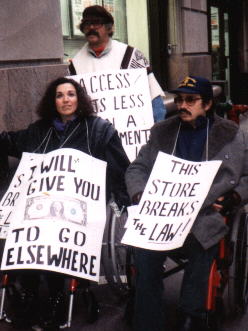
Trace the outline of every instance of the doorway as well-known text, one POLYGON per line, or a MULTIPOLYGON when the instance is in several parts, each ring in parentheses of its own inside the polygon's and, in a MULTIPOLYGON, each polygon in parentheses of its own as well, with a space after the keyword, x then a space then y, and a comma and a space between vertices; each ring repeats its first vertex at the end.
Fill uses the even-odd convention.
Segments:
POLYGON ((167 59, 168 55, 167 40, 167 28, 166 23, 167 21, 168 1, 160 0, 147 0, 148 7, 149 29, 150 51, 150 57, 153 71, 158 81, 163 89, 165 91, 168 87, 166 78, 168 77, 167 72, 167 59))
POLYGON ((210 10, 210 50, 212 57, 212 77, 213 81, 216 81, 223 85, 226 98, 230 100, 230 58, 229 27, 229 14, 227 6, 223 6, 223 2, 220 6, 219 1, 210 1, 209 12, 210 10))

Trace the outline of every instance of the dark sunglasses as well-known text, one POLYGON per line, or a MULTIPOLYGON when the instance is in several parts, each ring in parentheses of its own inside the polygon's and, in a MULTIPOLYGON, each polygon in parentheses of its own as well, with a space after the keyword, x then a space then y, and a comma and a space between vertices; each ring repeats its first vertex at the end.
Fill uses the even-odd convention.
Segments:
POLYGON ((180 96, 176 96, 174 99, 174 103, 179 106, 183 104, 184 101, 188 106, 192 106, 197 102, 195 101, 200 100, 203 98, 199 97, 194 97, 190 95, 189 95, 184 98, 180 96))
POLYGON ((92 26, 97 29, 101 27, 105 24, 103 20, 85 20, 82 24, 82 28, 85 29, 89 29, 90 26, 92 26))

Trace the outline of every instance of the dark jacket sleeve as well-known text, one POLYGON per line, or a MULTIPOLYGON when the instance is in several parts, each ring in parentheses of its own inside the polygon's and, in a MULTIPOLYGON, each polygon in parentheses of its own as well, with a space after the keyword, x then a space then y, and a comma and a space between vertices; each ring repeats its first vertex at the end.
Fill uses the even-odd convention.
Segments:
POLYGON ((0 196, 6 190, 10 182, 17 165, 16 161, 9 162, 9 156, 19 159, 21 158, 23 152, 32 152, 38 144, 38 140, 39 132, 36 124, 31 124, 27 129, 21 130, 15 131, 17 132, 11 131, 7 132, 7 131, 0 133, 0 196))
POLYGON ((18 145, 17 147, 18 138, 18 134, 14 132, 5 132, 5 131, 0 134, 0 148, 1 158, 5 158, 8 156, 20 157, 20 151, 18 151, 18 145))
POLYGON ((136 195, 144 191, 146 185, 156 159, 158 151, 153 145, 150 136, 150 139, 147 144, 142 146, 137 157, 131 164, 127 169, 125 177, 128 193, 131 199, 136 195))
POLYGON ((126 170, 130 163, 128 158, 124 150, 119 137, 117 131, 115 131, 108 143, 105 150, 105 155, 107 163, 107 187, 108 185, 107 192, 110 189, 114 196, 115 200, 119 207, 131 205, 130 204, 126 188, 125 179, 125 174, 126 170))
POLYGON ((12 156, 17 158, 21 158, 23 152, 31 152, 38 146, 39 142, 39 123, 38 121, 32 124, 27 128, 23 130, 5 132, 5 131, 0 134, 0 152, 1 156, 12 156))
POLYGON ((96 117, 92 129, 92 142, 91 146, 93 151, 94 156, 103 160, 107 162, 106 185, 107 196, 107 200, 109 200, 112 194, 114 196, 115 200, 119 207, 124 206, 130 205, 129 199, 126 188, 125 181, 125 174, 126 170, 130 163, 122 145, 121 140, 119 136, 117 131, 110 122, 102 119, 103 118, 96 117))
MULTIPOLYGON (((9 163, 9 156, 13 156, 16 158, 20 158, 22 153, 21 152, 18 148, 18 134, 17 134, 13 132, 2 132, 0 135, 0 198, 2 197, 10 183, 13 173, 12 173, 14 169, 10 170, 9 163)), ((20 138, 19 141, 20 143, 20 138)))
POLYGON ((9 183, 9 176, 10 178, 9 168, 8 157, 5 155, 0 155, 0 199, 1 199, 5 191, 6 190, 9 183))
POLYGON ((16 158, 21 158, 22 151, 18 149, 18 140, 20 145, 20 143, 21 143, 17 133, 13 132, 2 132, 0 135, 0 199, 6 190, 11 180, 13 169, 10 172, 9 163, 9 156, 12 156, 16 158))

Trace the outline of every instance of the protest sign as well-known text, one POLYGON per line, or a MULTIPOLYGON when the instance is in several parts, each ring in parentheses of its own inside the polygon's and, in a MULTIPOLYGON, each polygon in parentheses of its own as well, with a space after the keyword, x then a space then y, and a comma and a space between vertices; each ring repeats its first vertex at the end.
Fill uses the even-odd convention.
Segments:
POLYGON ((193 162, 184 160, 171 155, 159 152, 139 205, 128 210, 129 214, 127 222, 126 231, 122 239, 122 243, 153 250, 171 250, 182 246, 205 199, 222 161, 193 162))
POLYGON ((40 154, 35 154, 35 159, 32 154, 24 153, 22 159, 21 159, 6 193, 4 195, 0 203, 0 239, 6 239, 9 227, 10 216, 14 208, 15 208, 20 197, 20 193, 23 185, 28 179, 32 177, 33 172, 35 168, 35 163, 37 163, 40 154))
POLYGON ((74 149, 64 148, 43 155, 24 153, 25 160, 32 158, 32 164, 26 163, 26 172, 32 175, 26 177, 19 195, 18 201, 13 207, 10 217, 10 225, 4 250, 1 268, 2 270, 19 269, 40 269, 54 271, 95 281, 99 280, 100 259, 103 233, 106 220, 106 199, 105 195, 106 163, 74 149))
POLYGON ((150 129, 154 122, 146 68, 140 69, 133 69, 97 72, 71 76, 70 77, 82 85, 88 95, 91 97, 93 106, 98 115, 105 119, 108 119, 114 125, 118 132, 127 155, 132 162, 135 159, 141 146, 147 142, 150 134, 150 129))

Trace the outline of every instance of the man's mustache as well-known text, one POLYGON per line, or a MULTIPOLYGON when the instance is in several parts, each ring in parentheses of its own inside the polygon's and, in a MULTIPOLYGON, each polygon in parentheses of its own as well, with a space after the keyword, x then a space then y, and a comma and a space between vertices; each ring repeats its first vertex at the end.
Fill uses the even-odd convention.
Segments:
POLYGON ((184 113, 190 115, 192 115, 191 112, 184 108, 181 108, 178 110, 179 114, 183 114, 184 113))
POLYGON ((90 31, 86 33, 86 37, 93 35, 99 37, 99 33, 98 32, 94 30, 90 30, 90 31))

